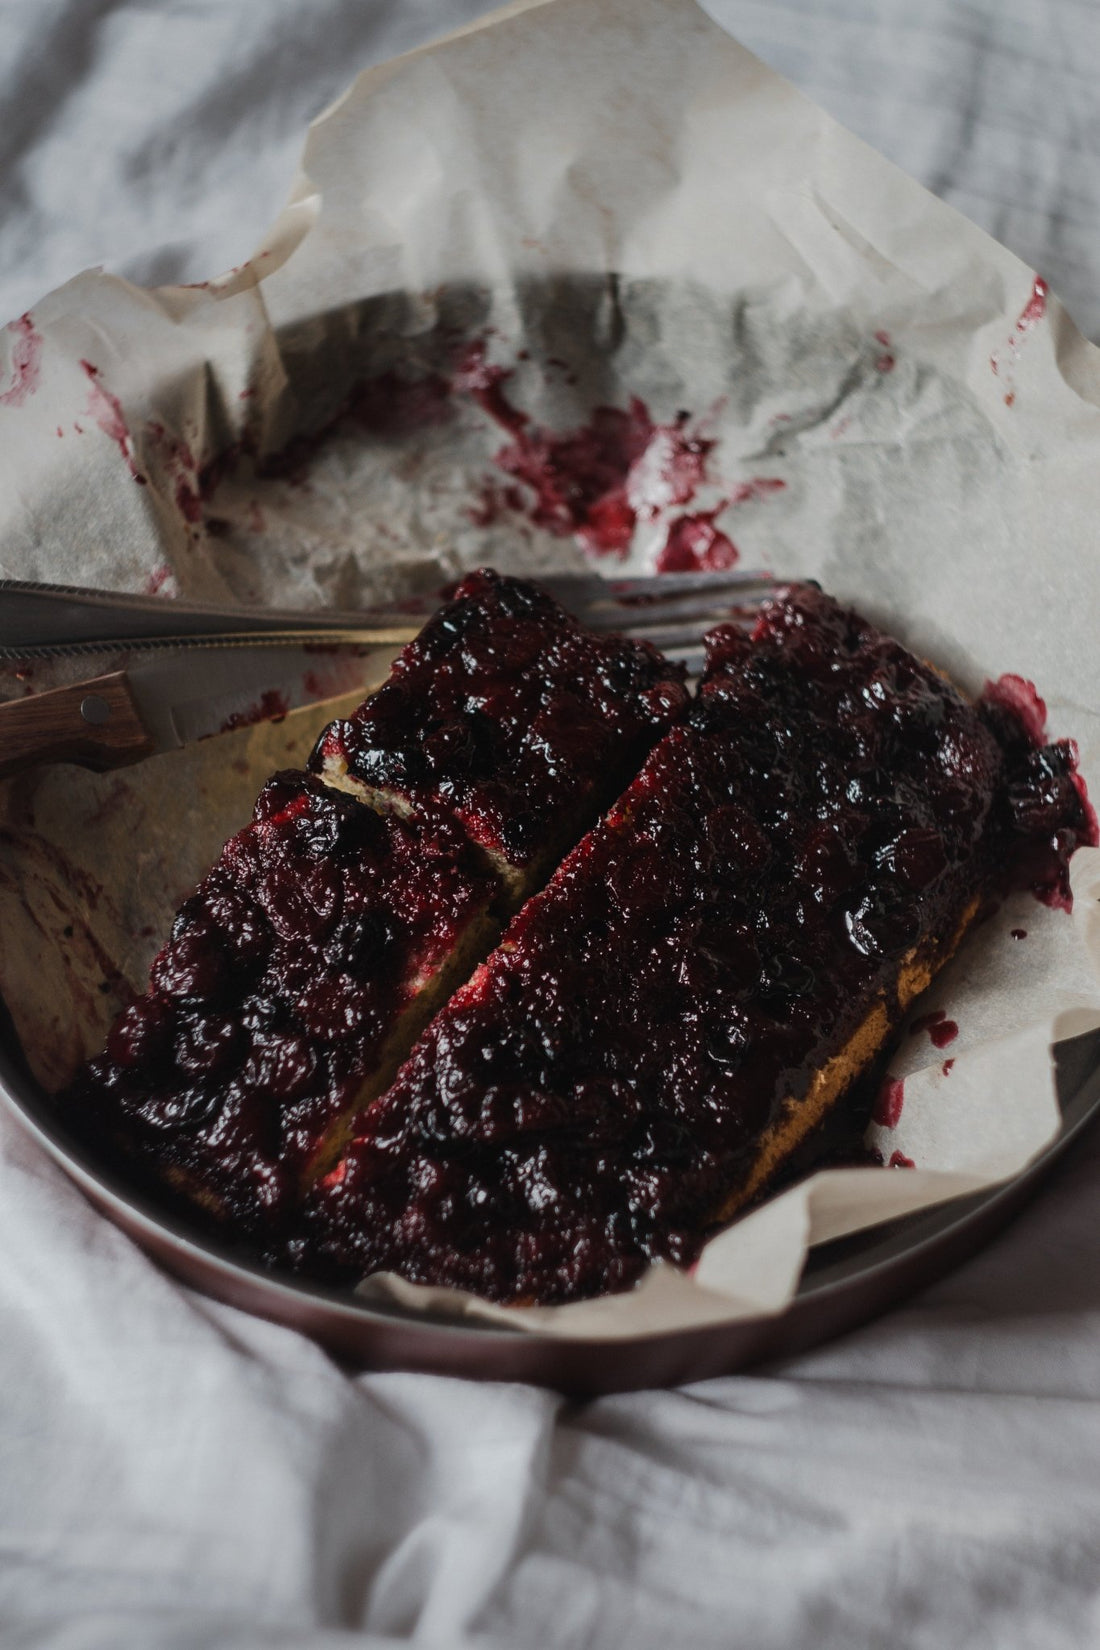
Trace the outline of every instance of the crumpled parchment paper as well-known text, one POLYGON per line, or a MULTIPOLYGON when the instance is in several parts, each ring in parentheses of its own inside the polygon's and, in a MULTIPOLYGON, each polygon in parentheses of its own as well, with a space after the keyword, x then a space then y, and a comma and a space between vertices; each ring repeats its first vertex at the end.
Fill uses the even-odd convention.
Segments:
MULTIPOLYGON (((1087 781, 1100 792, 1100 565, 1092 550, 1100 500, 1100 360, 1033 272, 844 131, 683 0, 542 0, 367 73, 312 127, 291 201, 249 263, 199 287, 144 291, 95 271, 81 275, 0 332, 0 571, 2 575, 240 602, 345 606, 431 587, 461 568, 488 561, 513 572, 599 564, 604 572, 732 563, 821 580, 974 690, 1006 670, 1034 679, 1048 703, 1052 732, 1076 736, 1087 781)), ((796 1288, 807 1246, 1018 1172, 1057 1132, 1050 1043, 1100 1022, 1100 851, 1076 856, 1073 917, 1020 896, 980 929, 914 1012, 942 1009, 959 1031, 942 1049, 924 1031, 902 1037, 890 1073, 905 1080, 901 1116, 871 1131, 882 1153, 913 1159, 914 1169, 821 1171, 714 1239, 691 1277, 660 1266, 626 1297, 518 1312, 380 1277, 363 1287, 433 1311, 485 1313, 538 1333, 615 1337, 781 1309, 796 1288)), ((110 776, 60 767, 0 786, 0 986, 34 1072, 48 1088, 62 1085, 142 977, 178 902, 242 821, 268 771, 303 759, 332 706, 234 733, 110 776)), ((28 693, 114 660, 3 671, 2 695, 28 693)))

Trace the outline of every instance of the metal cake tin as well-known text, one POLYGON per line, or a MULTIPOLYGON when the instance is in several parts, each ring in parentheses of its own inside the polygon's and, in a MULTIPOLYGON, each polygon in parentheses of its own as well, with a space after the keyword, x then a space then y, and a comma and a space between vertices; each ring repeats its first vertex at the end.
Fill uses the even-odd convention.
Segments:
POLYGON ((1063 1126, 1056 1138, 1025 1171, 999 1187, 906 1216, 811 1250, 796 1296, 784 1312, 720 1325, 617 1340, 543 1338, 489 1323, 470 1324, 367 1301, 269 1272, 196 1235, 101 1166, 67 1136, 45 1094, 31 1078, 11 1041, 0 1045, 0 1102, 101 1211, 174 1277, 220 1301, 302 1332, 350 1366, 421 1371, 490 1380, 531 1382, 580 1397, 697 1381, 800 1352, 855 1327, 967 1260, 1027 1203, 1053 1168, 1100 1114, 1100 1031, 1059 1043, 1053 1051, 1063 1126))

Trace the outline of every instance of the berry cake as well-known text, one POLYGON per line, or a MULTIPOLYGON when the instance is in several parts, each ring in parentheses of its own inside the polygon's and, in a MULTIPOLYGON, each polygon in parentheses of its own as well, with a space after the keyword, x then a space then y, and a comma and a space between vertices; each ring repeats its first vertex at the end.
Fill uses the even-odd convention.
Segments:
POLYGON ((499 936, 496 879, 449 820, 383 817, 302 772, 277 774, 261 791, 252 822, 226 844, 218 861, 178 912, 170 940, 152 964, 148 993, 125 1010, 110 1032, 104 1054, 88 1064, 68 1095, 67 1114, 84 1138, 111 1141, 117 1152, 201 1207, 209 1218, 246 1238, 276 1227, 308 1177, 327 1129, 386 1086, 421 1026, 499 936))
POLYGON ((361 1113, 346 1152, 310 1193, 287 1254, 298 1270, 336 1280, 388 1269, 416 1282, 459 1286, 501 1302, 559 1302, 628 1287, 657 1258, 688 1265, 714 1227, 756 1195, 879 1053, 906 1008, 955 949, 984 899, 1014 862, 1049 899, 1065 895, 1068 854, 1096 833, 1068 745, 1043 746, 1002 695, 972 707, 933 669, 814 589, 797 589, 770 603, 750 639, 730 626, 711 634, 703 689, 684 720, 656 747, 614 809, 566 858, 545 890, 527 901, 497 949, 431 1022, 388 1092, 361 1113))
POLYGON ((244 1241, 271 1237, 312 1176, 342 1149, 342 1126, 385 1087, 431 1014, 497 942, 507 914, 624 785, 687 702, 682 673, 646 644, 589 634, 535 586, 488 571, 471 574, 397 661, 390 681, 350 719, 333 724, 316 747, 317 774, 283 773, 264 787, 252 823, 225 845, 218 862, 178 913, 170 942, 153 963, 148 991, 114 1024, 104 1054, 88 1064, 61 1103, 76 1131, 201 1208, 207 1218, 244 1241))
POLYGON ((517 905, 635 775, 652 744, 687 707, 682 671, 645 644, 589 633, 537 587, 484 569, 466 576, 450 601, 400 654, 387 683, 349 718, 332 723, 319 740, 310 764, 330 785, 348 790, 375 806, 406 814, 428 801, 446 809, 485 852, 517 905))

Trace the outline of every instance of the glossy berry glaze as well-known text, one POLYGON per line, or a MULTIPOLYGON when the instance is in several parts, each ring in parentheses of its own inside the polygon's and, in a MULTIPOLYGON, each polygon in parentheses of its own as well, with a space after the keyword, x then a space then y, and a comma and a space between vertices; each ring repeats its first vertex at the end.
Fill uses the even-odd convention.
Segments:
POLYGON ((564 822, 590 799, 589 819, 637 772, 646 752, 687 705, 682 672, 646 644, 587 632, 535 585, 482 569, 465 577, 450 602, 401 653, 386 684, 350 718, 333 723, 321 737, 309 765, 327 774, 345 764, 350 775, 371 790, 406 803, 436 802, 460 821, 473 840, 521 868, 543 853, 564 822))
POLYGON ((847 1042, 877 998, 892 1006, 900 961, 914 949, 952 941, 965 910, 1006 863, 1040 844, 1060 862, 1092 831, 1065 746, 1044 748, 1003 703, 976 709, 902 647, 814 590, 797 590, 770 604, 750 640, 730 626, 712 634, 705 687, 686 720, 659 745, 617 807, 562 864, 547 889, 524 905, 501 946, 429 1026, 387 1095, 362 1114, 350 1151, 312 1196, 289 1256, 300 1269, 335 1278, 389 1268, 415 1281, 464 1287, 499 1301, 576 1299, 628 1286, 653 1259, 689 1263, 749 1169, 783 1101, 803 1097, 816 1071, 847 1042))
POLYGON ((448 955, 465 926, 488 906, 496 881, 481 870, 461 832, 442 819, 414 824, 376 814, 353 799, 328 790, 314 777, 293 770, 274 776, 260 793, 252 823, 227 843, 217 863, 178 912, 170 941, 153 962, 148 993, 124 1011, 110 1033, 104 1054, 87 1065, 63 1102, 69 1122, 89 1142, 115 1141, 119 1152, 200 1205, 241 1239, 273 1228, 289 1202, 325 1128, 340 1111, 353 1105, 395 1021, 423 978, 448 955))

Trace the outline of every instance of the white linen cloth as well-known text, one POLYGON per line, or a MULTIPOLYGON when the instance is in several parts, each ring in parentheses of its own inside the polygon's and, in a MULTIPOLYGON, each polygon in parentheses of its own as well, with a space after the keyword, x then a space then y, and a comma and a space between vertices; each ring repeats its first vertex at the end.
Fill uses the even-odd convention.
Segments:
MULTIPOLYGON (((0 1120, 0 1646, 73 1650, 332 1645, 674 1647, 1033 1646, 1054 1650, 1100 1639, 1100 1274, 1095 1241, 1100 1138, 1085 1142, 1011 1231, 946 1282, 845 1340, 787 1364, 690 1388, 573 1405, 539 1390, 398 1374, 350 1376, 304 1338, 210 1302, 172 1283, 100 1218, 7 1120, 0 1120)), ((14 316, 85 263, 102 261, 142 281, 202 278, 249 255, 286 192, 306 122, 363 66, 478 15, 477 0, 366 5, 349 0, 6 0, 0 7, 0 313, 14 316)), ((1080 0, 935 0, 918 9, 887 0, 714 0, 712 12, 779 69, 1041 269, 1091 335, 1100 334, 1100 181, 1095 164, 1100 13, 1080 0)))

